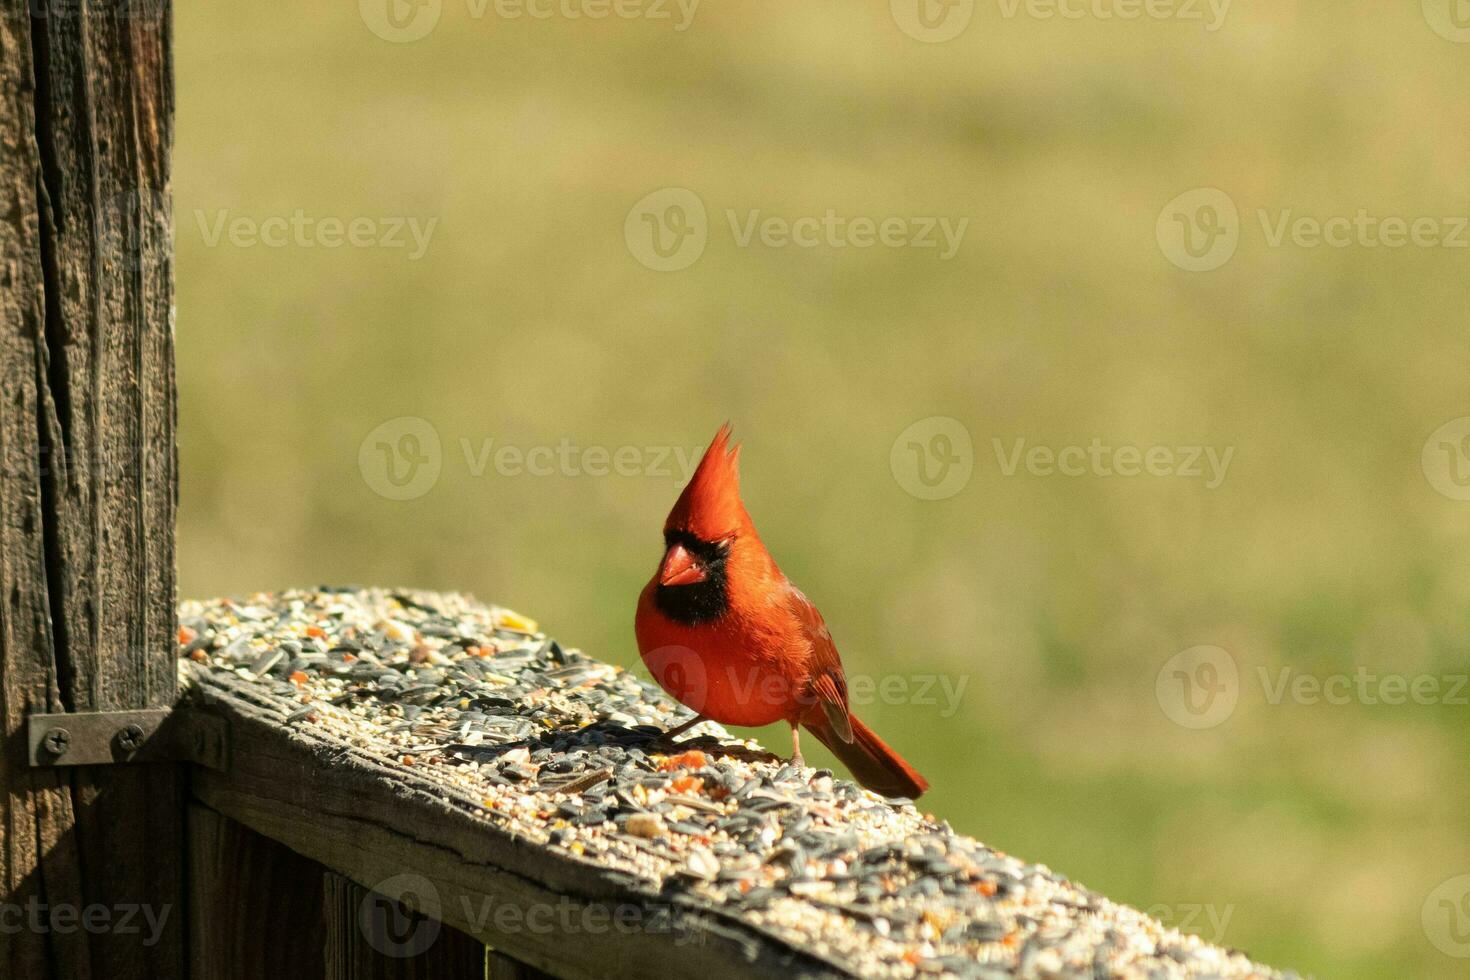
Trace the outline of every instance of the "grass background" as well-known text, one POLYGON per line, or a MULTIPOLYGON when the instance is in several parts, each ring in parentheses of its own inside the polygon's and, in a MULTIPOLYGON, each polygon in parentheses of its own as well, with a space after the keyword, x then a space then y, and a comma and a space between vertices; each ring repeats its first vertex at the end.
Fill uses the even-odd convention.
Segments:
POLYGON ((1039 19, 982 1, 962 36, 928 45, 900 32, 886 4, 705 2, 683 33, 664 20, 512 20, 451 0, 426 38, 393 44, 370 32, 354 2, 179 5, 175 179, 182 482, 180 590, 191 597, 321 583, 403 584, 470 591, 529 613, 566 642, 632 666, 634 598, 660 556, 659 526, 679 487, 671 476, 474 475, 461 446, 701 446, 727 417, 742 438, 746 503, 783 567, 823 609, 852 672, 968 678, 959 711, 878 702, 863 713, 934 781, 927 807, 963 830, 1256 957, 1323 977, 1463 977, 1466 966, 1429 943, 1420 913, 1436 884, 1470 870, 1470 710, 1463 706, 1270 703, 1256 671, 1464 676, 1470 651, 1470 505, 1436 493, 1419 465, 1428 434, 1470 411, 1467 251, 1270 246, 1256 215, 1470 215, 1470 51, 1431 32, 1418 4, 1237 3, 1218 32, 1184 19, 1039 19), (962 248, 947 262, 930 250, 738 247, 725 210, 740 214, 969 217, 962 248), (1085 446, 1094 436, 1109 444, 1234 447, 1227 480, 1002 475, 991 442, 1085 446), (299 210, 309 217, 437 219, 428 249, 239 246, 206 233, 219 214, 259 221, 299 210), (1191 275, 1168 262, 1153 231, 1164 203, 1196 186, 1225 189, 1242 213, 1239 251, 1219 270, 1191 275), (1224 725, 1197 732, 1171 724, 1154 695, 1164 661, 1197 643, 1226 647, 1243 672, 1238 708, 1224 725), (670 185, 694 190, 709 210, 709 246, 690 269, 660 274, 634 260, 623 224, 636 200, 670 185), (975 444, 972 480, 947 501, 916 500, 889 471, 892 443, 912 423, 937 414, 961 420, 975 444), (377 425, 401 415, 426 419, 442 439, 442 475, 421 498, 385 500, 359 471, 358 447, 377 425))

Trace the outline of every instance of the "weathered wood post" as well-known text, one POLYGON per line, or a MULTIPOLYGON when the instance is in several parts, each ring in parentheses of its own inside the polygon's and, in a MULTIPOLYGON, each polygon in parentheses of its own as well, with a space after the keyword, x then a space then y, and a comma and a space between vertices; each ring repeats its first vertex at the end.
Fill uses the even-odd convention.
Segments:
MULTIPOLYGON (((167 707, 176 693, 174 532, 176 499, 175 417, 169 181, 173 115, 170 13, 166 0, 0 0, 0 462, 0 974, 20 978, 178 977, 184 971, 182 775, 167 763, 32 767, 28 762, 27 719, 33 715, 167 707)), ((65 750, 68 737, 57 735, 47 745, 65 750)))

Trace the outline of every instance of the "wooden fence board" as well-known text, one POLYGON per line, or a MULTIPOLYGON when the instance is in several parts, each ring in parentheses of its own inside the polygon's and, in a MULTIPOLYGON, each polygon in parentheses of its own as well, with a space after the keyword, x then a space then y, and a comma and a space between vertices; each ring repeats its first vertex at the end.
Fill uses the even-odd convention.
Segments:
POLYGON ((711 727, 670 749, 639 728, 640 719, 670 719, 672 704, 649 684, 533 632, 524 617, 458 596, 406 591, 326 589, 184 605, 180 616, 200 637, 188 650, 189 692, 179 720, 185 727, 206 718, 229 727, 229 766, 194 771, 193 790, 205 804, 376 892, 395 898, 537 971, 573 978, 871 976, 893 968, 994 978, 1039 975, 1149 975, 1165 980, 1201 975, 1260 979, 1288 977, 1099 896, 1046 868, 995 851, 900 801, 882 799, 828 773, 791 765, 711 727))
POLYGON ((325 977, 323 949, 327 925, 321 866, 205 807, 194 803, 188 807, 190 960, 192 977, 222 980, 272 978, 283 980, 321 980, 325 977))

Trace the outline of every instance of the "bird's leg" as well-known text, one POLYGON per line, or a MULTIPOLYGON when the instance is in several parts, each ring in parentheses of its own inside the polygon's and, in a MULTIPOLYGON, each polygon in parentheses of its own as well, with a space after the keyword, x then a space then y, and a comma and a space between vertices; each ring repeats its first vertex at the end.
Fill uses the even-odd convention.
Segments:
POLYGON ((790 761, 792 765, 801 766, 805 765, 799 746, 799 725, 793 722, 791 726, 792 736, 793 753, 790 761))

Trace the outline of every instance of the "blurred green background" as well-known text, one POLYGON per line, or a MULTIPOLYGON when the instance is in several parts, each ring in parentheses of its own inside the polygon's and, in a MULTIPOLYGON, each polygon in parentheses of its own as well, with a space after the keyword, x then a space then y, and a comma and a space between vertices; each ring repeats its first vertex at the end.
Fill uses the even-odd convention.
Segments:
MULTIPOLYGON (((852 674, 965 681, 959 705, 875 702, 862 713, 935 783, 925 808, 995 846, 1041 862, 1201 936, 1318 977, 1459 977, 1468 970, 1440 883, 1470 871, 1470 711, 1445 682, 1431 705, 1271 699, 1259 675, 1463 677, 1470 668, 1470 504, 1420 459, 1431 432, 1470 413, 1467 250, 1273 244, 1260 218, 1470 215, 1470 47, 1439 36, 1421 6, 1279 2, 1232 6, 1216 30, 1182 16, 1046 18, 999 1, 978 4, 958 37, 931 44, 902 4, 702 2, 683 31, 672 18, 516 18, 472 0, 178 6, 175 182, 182 487, 181 594, 198 597, 321 583, 399 584, 468 591, 529 613, 564 641, 632 667, 634 599, 660 557, 659 528, 680 482, 646 447, 700 448, 727 417, 743 442, 745 502, 784 569, 823 608, 852 674), (741 244, 726 215, 825 216, 969 218, 959 250, 741 244), (994 447, 1087 445, 1233 448, 1226 479, 1005 473, 994 447), (1164 205, 1192 188, 1220 188, 1239 209, 1237 252, 1212 272, 1185 272, 1155 230, 1164 205), (1230 717, 1200 730, 1171 722, 1155 684, 1170 657, 1200 644, 1225 648, 1240 670, 1230 717), (689 189, 707 210, 707 245, 687 269, 651 270, 638 201, 666 187, 689 189), (919 499, 902 469, 910 425, 953 417, 972 441, 971 478, 944 500, 919 499), (637 475, 532 474, 496 464, 495 449, 563 446, 639 449, 637 475), (440 446, 411 500, 386 497, 376 443, 401 448, 405 415, 428 424, 440 446), (303 221, 368 219, 355 246, 319 226, 265 245, 299 209, 303 221), (435 224, 419 257, 401 218, 435 224)), ((786 752, 784 730, 761 735, 786 752)))

